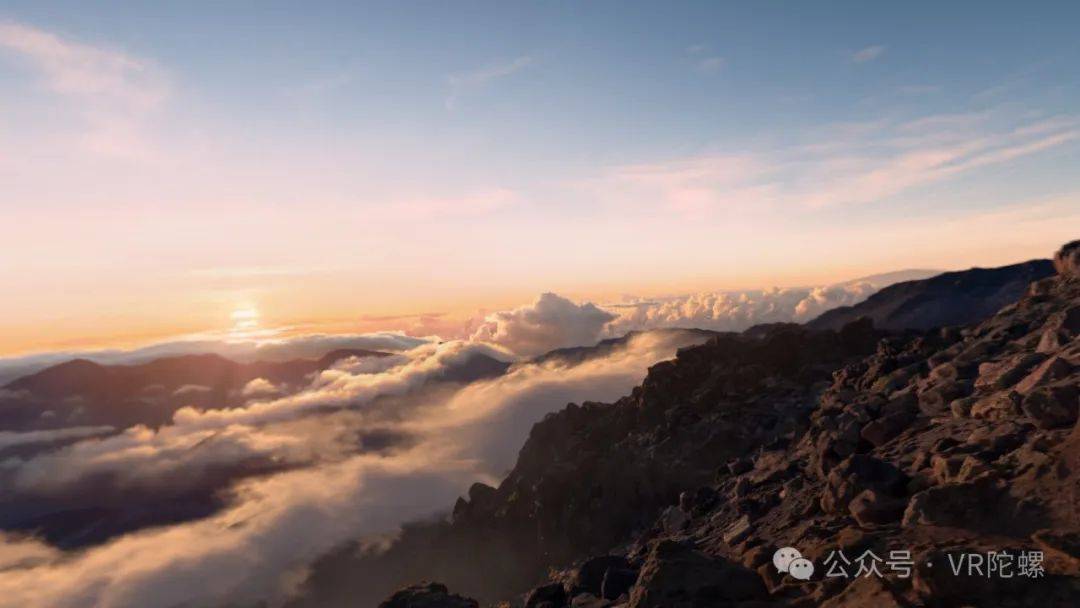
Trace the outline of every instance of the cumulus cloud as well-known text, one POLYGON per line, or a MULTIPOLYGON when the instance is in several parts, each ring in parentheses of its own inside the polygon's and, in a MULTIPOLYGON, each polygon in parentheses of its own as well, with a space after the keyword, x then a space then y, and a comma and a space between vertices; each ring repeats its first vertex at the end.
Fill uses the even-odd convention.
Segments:
POLYGON ((618 315, 604 327, 604 335, 611 337, 623 335, 630 331, 668 327, 701 328, 722 331, 742 331, 756 324, 782 322, 806 322, 833 308, 857 304, 882 288, 898 281, 925 278, 939 273, 934 270, 909 270, 869 277, 849 282, 817 287, 707 292, 689 295, 647 299, 628 297, 623 302, 605 305, 618 315))
POLYGON ((594 343, 606 324, 615 318, 613 314, 603 310, 591 303, 576 304, 568 299, 552 293, 543 293, 533 304, 488 315, 470 337, 475 341, 482 341, 500 345, 519 355, 535 355, 559 348, 594 343))
POLYGON ((275 396, 281 393, 282 389, 264 378, 255 378, 247 383, 240 392, 245 398, 275 396))
POLYGON ((500 354, 490 346, 459 342, 425 346, 405 354, 381 372, 357 368, 355 361, 323 374, 298 401, 256 402, 244 408, 181 417, 161 430, 131 429, 117 437, 83 442, 56 454, 60 460, 35 459, 19 466, 24 486, 43 487, 56 483, 55 474, 80 461, 94 464, 72 474, 90 480, 105 467, 142 470, 147 477, 173 481, 197 466, 195 454, 218 442, 212 452, 227 453, 226 445, 255 445, 268 453, 310 456, 312 465, 237 484, 233 505, 206 519, 126 535, 76 554, 39 553, 0 576, 0 605, 56 607, 94 606, 195 605, 268 601, 274 606, 287 597, 315 559, 346 540, 391 534, 401 523, 444 510, 474 480, 494 482, 510 464, 534 421, 572 399, 614 400, 639 382, 650 364, 674 354, 676 348, 703 338, 687 333, 637 337, 606 356, 574 365, 555 360, 539 364, 521 363, 502 376, 461 386, 451 385, 410 402, 401 390, 472 354, 500 354), (351 425, 354 431, 375 424, 417 437, 416 442, 387 453, 319 454, 330 436, 351 425), (312 406, 371 403, 380 394, 392 400, 384 409, 349 410, 328 414, 312 406), (163 457, 141 462, 138 456, 155 452, 163 457), (275 423, 284 412, 300 418, 275 423))

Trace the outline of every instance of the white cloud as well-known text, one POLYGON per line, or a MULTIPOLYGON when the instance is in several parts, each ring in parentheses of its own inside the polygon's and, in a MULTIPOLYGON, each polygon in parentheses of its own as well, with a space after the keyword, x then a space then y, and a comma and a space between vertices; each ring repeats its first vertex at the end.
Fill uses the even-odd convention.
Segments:
POLYGON ((865 63, 878 59, 885 51, 887 47, 880 45, 873 45, 858 50, 851 54, 851 61, 855 63, 865 63))
POLYGON ((471 336, 472 340, 497 344, 519 355, 536 355, 558 348, 594 343, 607 322, 615 317, 590 303, 578 304, 553 293, 543 293, 533 304, 508 311, 498 312, 488 315, 471 336))
POLYGON ((246 398, 275 396, 281 393, 282 389, 264 378, 255 378, 247 383, 242 389, 241 394, 246 398))
POLYGON ((741 331, 755 324, 781 322, 805 322, 833 307, 856 304, 882 287, 866 282, 818 287, 716 292, 708 292, 683 296, 636 301, 632 299, 614 306, 619 315, 605 327, 605 335, 618 336, 634 330, 668 327, 699 328, 723 331, 741 331))
POLYGON ((691 217, 702 217, 724 212, 772 211, 880 202, 913 189, 948 180, 982 168, 999 165, 1080 140, 1080 121, 1071 115, 1039 120, 1019 119, 1003 111, 930 115, 910 120, 885 120, 855 125, 839 125, 801 136, 794 145, 734 153, 716 152, 690 157, 613 167, 583 186, 590 196, 623 208, 659 208, 691 217))
MULTIPOLYGON (((0 605, 63 608, 91 605, 112 608, 154 605, 206 605, 267 602, 278 606, 291 592, 315 559, 349 539, 383 537, 405 522, 443 511, 475 480, 493 482, 510 464, 534 421, 574 399, 614 400, 639 382, 651 364, 673 355, 676 349, 701 336, 642 336, 605 357, 569 367, 557 362, 518 365, 507 375, 469 385, 440 396, 430 395, 410 405, 397 400, 385 409, 402 417, 396 427, 421 439, 415 445, 386 454, 363 454, 338 458, 316 453, 309 467, 243 483, 233 489, 236 500, 229 508, 207 519, 129 534, 77 553, 60 553, 29 541, 9 563, 22 564, 0 575, 0 605)), ((121 438, 85 442, 48 467, 40 457, 23 467, 36 469, 31 485, 42 487, 58 483, 53 474, 78 462, 111 463, 114 469, 167 483, 185 479, 201 465, 193 454, 221 441, 212 451, 228 455, 226 436, 282 454, 323 450, 329 436, 345 424, 373 425, 364 412, 328 416, 311 411, 304 420, 254 429, 233 419, 211 429, 193 430, 180 421, 155 433, 146 429, 128 430, 121 438), (164 452, 159 459, 143 458, 154 452, 164 452)), ((370 399, 370 385, 360 378, 337 377, 310 387, 311 398, 330 404, 370 399)), ((417 365, 434 367, 477 345, 442 345, 408 355, 417 365)), ((416 372, 406 363, 382 372, 408 377, 416 372)), ((93 479, 101 467, 67 473, 93 479)))

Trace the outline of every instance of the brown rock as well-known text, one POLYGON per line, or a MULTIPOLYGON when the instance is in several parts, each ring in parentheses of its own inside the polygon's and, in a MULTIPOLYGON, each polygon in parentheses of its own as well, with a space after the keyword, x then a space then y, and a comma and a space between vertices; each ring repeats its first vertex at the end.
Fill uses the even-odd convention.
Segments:
POLYGON ((849 505, 849 509, 853 517, 861 527, 868 527, 896 522, 900 520, 904 512, 906 503, 902 500, 884 495, 869 488, 856 496, 849 505))
POLYGON ((732 602, 763 599, 767 596, 765 585, 758 574, 744 567, 722 559, 710 558, 681 543, 667 540, 655 543, 643 566, 637 583, 631 593, 628 608, 667 608, 674 606, 689 608, 711 608, 732 602))
POLYGON ((975 382, 975 388, 980 389, 1000 390, 1012 386, 1024 377, 1032 367, 1040 363, 1047 357, 1043 353, 1021 353, 1000 361, 981 363, 979 367, 979 375, 975 382))
POLYGON ((1039 387, 1025 396, 1021 406, 1025 414, 1032 418, 1040 428, 1048 429, 1068 427, 1076 422, 1078 417, 1078 405, 1080 405, 1080 391, 1075 383, 1065 383, 1056 385, 1039 387))
POLYGON ((1001 420, 1016 416, 1019 412, 1020 395, 1014 391, 1002 391, 981 399, 972 405, 970 412, 971 418, 980 418, 990 420, 1001 420))
POLYGON ((380 604, 378 608, 478 608, 478 601, 449 593, 445 585, 433 582, 414 585, 400 590, 388 599, 380 604))
POLYGON ((1022 395, 1025 395, 1036 388, 1068 376, 1072 370, 1072 366, 1062 358, 1054 356, 1048 359, 1037 367, 1016 385, 1015 390, 1022 395))
POLYGON ((1074 240, 1064 245, 1054 256, 1054 266, 1059 275, 1074 278, 1080 278, 1080 240, 1074 240))

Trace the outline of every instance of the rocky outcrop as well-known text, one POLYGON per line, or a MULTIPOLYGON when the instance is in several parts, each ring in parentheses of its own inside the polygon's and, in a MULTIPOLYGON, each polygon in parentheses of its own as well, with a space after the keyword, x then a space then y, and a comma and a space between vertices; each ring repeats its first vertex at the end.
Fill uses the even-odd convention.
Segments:
POLYGON ((617 403, 572 405, 536 424, 513 470, 499 487, 472 490, 459 502, 449 529, 458 533, 511 535, 534 569, 554 568, 530 593, 521 588, 515 600, 547 608, 630 606, 1072 606, 1080 591, 1080 425, 1076 424, 1080 371, 1080 276, 1074 273, 1074 243, 1057 256, 1060 274, 1035 280, 1015 300, 976 324, 885 334, 865 319, 834 331, 782 325, 718 336, 652 368, 642 385, 617 403), (1041 576, 1003 578, 949 570, 960 555, 1042 551, 1041 576), (828 560, 840 553, 850 560, 870 554, 883 560, 898 550, 909 557, 906 577, 887 570, 877 577, 825 577, 828 560), (807 581, 779 571, 772 556, 781 547, 794 547, 816 567, 807 581))
POLYGON ((392 597, 380 604, 379 608, 478 608, 478 601, 454 594, 450 594, 446 586, 439 583, 432 582, 414 585, 396 592, 392 597))

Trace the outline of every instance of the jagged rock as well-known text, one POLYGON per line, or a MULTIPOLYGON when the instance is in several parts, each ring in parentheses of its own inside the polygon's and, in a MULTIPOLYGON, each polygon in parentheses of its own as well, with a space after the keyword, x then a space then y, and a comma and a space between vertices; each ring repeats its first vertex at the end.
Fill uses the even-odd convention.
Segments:
POLYGON ((566 591, 561 583, 552 583, 533 589, 527 596, 524 604, 524 608, 563 608, 567 603, 568 597, 566 591))
POLYGON ((751 532, 752 526, 748 515, 744 515, 727 528, 724 532, 723 539, 725 543, 732 545, 742 540, 751 532))
POLYGON ((869 488, 856 496, 848 506, 852 516, 861 527, 867 527, 895 522, 900 520, 907 504, 902 500, 888 496, 869 488))
POLYGON ((603 582, 608 571, 612 569, 626 570, 630 568, 630 563, 625 557, 616 555, 606 555, 588 559, 577 568, 571 581, 570 595, 575 596, 580 593, 589 593, 601 597, 603 582))
POLYGON ((627 608, 668 608, 674 606, 689 608, 712 608, 729 602, 762 599, 768 595, 764 585, 758 574, 740 565, 716 558, 710 558, 681 543, 666 540, 658 543, 653 547, 642 569, 637 583, 632 590, 627 608))
POLYGON ((380 608, 478 608, 479 603, 475 600, 454 594, 450 594, 446 586, 440 583, 430 582, 410 586, 395 593, 388 599, 380 604, 380 608))
POLYGON ((972 396, 958 399, 951 402, 949 406, 950 410, 955 418, 965 418, 970 416, 972 408, 980 399, 977 397, 972 396))
POLYGON ((990 476, 969 482, 947 484, 927 489, 916 494, 911 498, 903 515, 903 526, 908 527, 919 525, 944 526, 963 528, 982 524, 983 520, 994 515, 993 511, 998 503, 998 499, 1004 489, 1000 481, 990 476))
POLYGON ((996 393, 979 400, 971 406, 970 417, 991 420, 1001 420, 1013 417, 1019 414, 1020 395, 1014 391, 1010 390, 996 393))
POLYGON ((868 455, 856 454, 848 458, 830 472, 827 479, 828 487, 821 500, 821 508, 827 512, 845 512, 852 498, 867 489, 873 489, 887 496, 898 496, 903 494, 909 478, 893 465, 868 455))
POLYGON ((690 520, 690 517, 681 507, 674 505, 667 508, 661 516, 661 523, 664 530, 669 533, 676 533, 682 530, 690 520))
POLYGON ((1066 277, 1075 278, 1080 277, 1080 240, 1076 240, 1068 243, 1061 248, 1054 256, 1054 267, 1058 274, 1066 277))
POLYGON ((1048 560, 1061 572, 1075 576, 1080 576, 1080 531, 1074 530, 1062 530, 1042 529, 1032 535, 1032 539, 1046 554, 1048 560))
POLYGON ((1036 388, 1066 377, 1072 372, 1072 366, 1065 359, 1056 356, 1048 359, 1042 363, 1016 385, 1015 390, 1020 394, 1024 396, 1036 388))
POLYGON ((1000 361, 990 362, 979 365, 979 374, 974 384, 976 389, 982 389, 999 390, 1011 387, 1024 377, 1034 366, 1042 362, 1046 356, 1041 353, 1030 352, 1018 354, 1000 361))
POLYGON ((1032 418, 1040 428, 1049 429, 1066 427, 1076 423, 1078 416, 1078 401, 1080 401, 1080 391, 1074 383, 1044 386, 1034 390, 1025 396, 1021 406, 1025 414, 1032 418))

